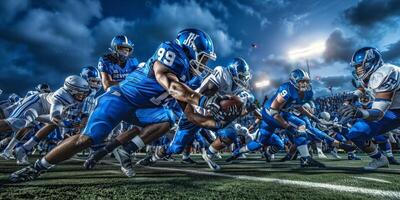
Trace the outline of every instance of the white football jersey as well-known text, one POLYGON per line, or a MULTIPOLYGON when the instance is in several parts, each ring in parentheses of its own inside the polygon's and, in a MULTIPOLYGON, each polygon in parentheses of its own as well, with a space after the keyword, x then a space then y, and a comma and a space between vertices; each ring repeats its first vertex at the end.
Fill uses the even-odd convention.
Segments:
POLYGON ((373 73, 372 74, 368 83, 368 89, 371 89, 374 93, 389 92, 393 92, 394 94, 392 99, 392 103, 389 109, 399 109, 400 107, 400 93, 398 92, 400 88, 400 67, 396 66, 397 65, 387 64, 386 63, 373 73))
POLYGON ((217 66, 213 71, 213 73, 205 78, 200 87, 201 88, 209 81, 213 82, 219 89, 218 90, 218 94, 223 95, 231 94, 235 94, 237 92, 235 91, 237 87, 234 87, 235 82, 234 84, 233 78, 231 74, 226 68, 219 66, 217 66))

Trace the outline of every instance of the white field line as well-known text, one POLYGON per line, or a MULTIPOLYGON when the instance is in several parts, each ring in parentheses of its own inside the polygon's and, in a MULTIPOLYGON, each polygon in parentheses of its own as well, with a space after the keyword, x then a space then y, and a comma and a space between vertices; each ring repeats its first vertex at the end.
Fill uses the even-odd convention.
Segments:
MULTIPOLYGON (((372 195, 376 196, 389 197, 393 198, 400 199, 400 192, 394 191, 383 190, 375 189, 371 189, 359 187, 348 186, 323 183, 303 181, 288 180, 284 179, 271 178, 255 177, 244 175, 233 175, 220 173, 201 171, 186 169, 171 168, 159 167, 143 167, 149 169, 165 171, 182 172, 191 174, 212 176, 229 178, 243 180, 264 182, 280 184, 285 185, 292 185, 307 188, 322 188, 334 191, 347 192, 355 193, 372 195)), ((119 164, 106 161, 100 161, 103 163, 112 165, 119 166, 119 164)), ((74 158, 73 160, 84 161, 84 160, 74 158)))
POLYGON ((385 180, 376 178, 368 177, 353 177, 355 178, 365 180, 378 182, 383 183, 392 183, 389 181, 385 180))

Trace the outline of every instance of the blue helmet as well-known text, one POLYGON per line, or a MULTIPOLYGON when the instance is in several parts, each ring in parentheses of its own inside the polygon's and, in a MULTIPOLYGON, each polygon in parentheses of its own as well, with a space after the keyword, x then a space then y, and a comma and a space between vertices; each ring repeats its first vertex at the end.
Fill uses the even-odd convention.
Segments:
POLYGON ((290 83, 297 89, 301 91, 306 91, 311 89, 310 80, 309 74, 303 70, 301 69, 294 69, 290 74, 290 83))
POLYGON ((8 101, 11 103, 15 103, 19 101, 20 100, 20 96, 14 93, 13 93, 8 97, 8 101))
POLYGON ((214 46, 212 41, 210 37, 204 32, 200 30, 196 29, 186 29, 179 32, 175 42, 182 47, 190 61, 191 70, 194 75, 201 75, 203 71, 206 71, 211 74, 212 70, 205 64, 209 59, 214 60, 216 59, 216 55, 214 51, 214 46))
POLYGON ((40 93, 50 93, 52 91, 49 85, 45 83, 41 84, 38 84, 35 88, 35 90, 39 92, 40 93))
POLYGON ((367 79, 369 79, 370 75, 374 72, 381 66, 383 65, 382 55, 381 54, 376 48, 370 47, 363 47, 355 52, 352 57, 350 65, 352 66, 354 70, 353 74, 357 79, 363 81, 361 82, 366 82, 367 79))
POLYGON ((116 53, 118 57, 121 61, 126 61, 133 52, 133 50, 134 44, 124 35, 118 35, 114 37, 111 42, 111 46, 110 50, 114 53, 116 53), (120 49, 120 47, 124 47, 129 49, 129 52, 125 52, 120 49))
POLYGON ((235 83, 240 86, 246 88, 248 87, 250 78, 251 78, 250 70, 249 66, 246 61, 243 58, 237 57, 230 61, 230 62, 227 67, 228 70, 231 74, 235 83))
POLYGON ((89 84, 92 89, 96 89, 96 90, 100 88, 101 86, 101 77, 99 72, 96 67, 90 66, 86 66, 81 69, 80 76, 86 80, 89 84))

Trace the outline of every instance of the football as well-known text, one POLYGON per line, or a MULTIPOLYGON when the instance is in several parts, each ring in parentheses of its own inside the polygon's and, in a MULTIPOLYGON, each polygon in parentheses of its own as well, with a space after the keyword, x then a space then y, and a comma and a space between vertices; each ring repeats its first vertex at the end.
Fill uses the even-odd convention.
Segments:
POLYGON ((243 105, 243 103, 240 98, 240 97, 233 95, 229 95, 229 99, 225 100, 222 100, 220 103, 220 105, 223 111, 227 111, 229 108, 229 107, 237 105, 235 106, 240 107, 244 106, 243 105))

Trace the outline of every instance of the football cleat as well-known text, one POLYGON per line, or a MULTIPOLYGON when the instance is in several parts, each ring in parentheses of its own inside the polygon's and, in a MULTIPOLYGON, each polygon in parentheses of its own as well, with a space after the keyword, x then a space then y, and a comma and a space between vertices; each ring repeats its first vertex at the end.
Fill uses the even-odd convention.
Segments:
POLYGON ((278 161, 283 162, 290 161, 292 157, 292 155, 288 154, 286 154, 286 155, 278 161))
POLYGON ((1 154, 0 152, 0 157, 4 158, 6 160, 11 160, 16 158, 12 155, 12 151, 8 150, 4 150, 1 154))
POLYGON ((109 153, 105 148, 101 148, 98 150, 90 153, 88 157, 84 163, 84 168, 88 170, 93 169, 98 162, 109 153))
POLYGON ((213 161, 212 160, 211 158, 215 156, 207 154, 207 151, 203 151, 202 156, 202 157, 207 164, 208 164, 209 168, 213 170, 214 171, 216 171, 220 170, 220 166, 213 161))
POLYGON ((234 154, 225 160, 227 161, 225 162, 232 162, 233 160, 237 160, 240 156, 242 154, 235 154, 237 155, 234 154))
POLYGON ((263 152, 264 158, 265 156, 265 160, 267 163, 271 162, 272 158, 272 155, 267 151, 269 150, 267 150, 263 152))
POLYGON ((121 167, 121 171, 128 177, 131 177, 135 175, 135 171, 134 171, 132 163, 130 154, 122 148, 118 148, 113 152, 115 157, 120 163, 121 167))
POLYGON ((325 165, 322 163, 313 159, 314 158, 308 157, 301 157, 300 159, 300 163, 301 167, 312 167, 325 168, 325 165))
POLYGON ((28 157, 26 151, 23 147, 19 147, 15 149, 16 161, 17 165, 28 165, 30 164, 28 160, 28 157))
POLYGON ((348 154, 348 160, 361 160, 361 158, 360 158, 354 154, 352 153, 350 154, 348 154))
POLYGON ((364 167, 365 170, 376 170, 378 168, 387 167, 389 166, 389 162, 386 156, 381 156, 381 157, 377 159, 373 159, 368 165, 369 166, 364 167))
POLYGON ((35 169, 34 167, 30 166, 28 166, 11 174, 9 178, 10 181, 14 183, 31 181, 32 180, 36 179, 41 173, 40 171, 35 169))
POLYGON ((400 165, 400 163, 393 157, 388 157, 389 164, 394 165, 400 165))
POLYGON ((142 167, 149 166, 153 165, 155 162, 152 158, 152 155, 147 155, 146 157, 142 159, 137 162, 136 161, 136 166, 142 167))
POLYGON ((192 159, 190 158, 192 157, 188 157, 186 158, 181 160, 181 163, 184 164, 197 164, 197 162, 192 159))
POLYGON ((341 155, 340 157, 337 152, 333 150, 329 153, 336 159, 341 159, 341 155))

